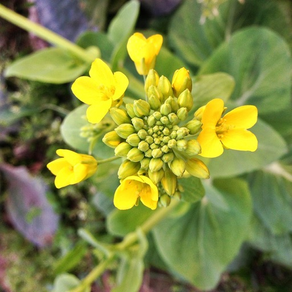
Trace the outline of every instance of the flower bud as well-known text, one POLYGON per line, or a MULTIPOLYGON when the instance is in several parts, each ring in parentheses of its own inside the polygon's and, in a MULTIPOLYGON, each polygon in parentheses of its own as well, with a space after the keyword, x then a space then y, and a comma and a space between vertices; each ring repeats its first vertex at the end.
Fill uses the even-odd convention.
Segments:
POLYGON ((170 206, 169 205, 171 201, 171 199, 168 195, 164 194, 165 195, 162 195, 159 199, 160 204, 164 207, 170 206))
POLYGON ((165 76, 161 76, 159 79, 158 85, 157 86, 158 90, 162 95, 163 96, 163 100, 161 101, 165 101, 168 97, 173 95, 173 91, 171 85, 169 81, 165 76))
POLYGON ((114 107, 112 107, 109 112, 114 122, 118 125, 122 124, 123 123, 129 123, 131 122, 130 118, 125 110, 120 108, 114 107))
POLYGON ((118 175, 119 179, 123 179, 129 176, 136 174, 140 168, 140 163, 134 162, 127 160, 125 160, 120 166, 118 171, 118 175))
POLYGON ((166 116, 172 112, 172 109, 170 105, 166 103, 165 103, 161 105, 160 110, 161 114, 162 114, 166 116))
POLYGON ((201 128, 202 124, 199 120, 194 119, 190 121, 186 124, 186 127, 190 130, 190 134, 193 134, 191 135, 198 133, 198 132, 201 128))
POLYGON ((165 127, 162 132, 163 132, 163 135, 168 136, 170 134, 170 130, 169 129, 165 127))
POLYGON ((154 158, 158 158, 162 156, 163 154, 163 153, 159 148, 157 149, 153 149, 152 152, 152 157, 154 158))
POLYGON ((145 152, 149 150, 149 144, 145 141, 141 141, 138 145, 138 149, 141 151, 145 152))
POLYGON ((163 169, 161 169, 158 171, 153 172, 149 170, 148 173, 149 178, 153 181, 154 184, 158 184, 160 182, 164 175, 164 173, 163 169))
POLYGON ((186 165, 186 170, 192 175, 199 178, 203 178, 205 179, 210 177, 209 171, 207 167, 201 160, 194 158, 187 160, 186 165))
POLYGON ((172 86, 174 93, 174 94, 177 98, 185 89, 188 89, 190 92, 192 89, 192 81, 188 70, 183 67, 180 69, 175 71, 172 81, 172 86))
POLYGON ((159 80, 159 76, 157 72, 153 69, 151 69, 148 73, 147 77, 146 78, 144 87, 145 91, 145 92, 149 92, 148 91, 151 86, 155 86, 155 88, 158 84, 159 80))
POLYGON ((127 103, 126 106, 127 114, 132 118, 136 117, 135 116, 135 113, 133 108, 133 104, 129 103, 127 103))
POLYGON ((154 140, 151 136, 147 136, 145 140, 150 146, 154 141, 154 140))
POLYGON ((186 164, 184 160, 179 158, 175 157, 172 162, 169 163, 169 166, 171 170, 177 177, 181 177, 183 174, 184 173, 186 164))
POLYGON ((171 149, 175 147, 176 146, 176 142, 178 142, 174 139, 170 139, 172 140, 169 140, 167 146, 171 149))
POLYGON ((130 135, 129 135, 127 139, 126 138, 126 142, 130 144, 130 145, 134 147, 138 146, 139 142, 140 144, 140 139, 138 135, 135 133, 130 135))
POLYGON ((132 148, 128 143, 124 142, 121 143, 116 147, 114 151, 115 151, 115 156, 121 157, 125 157, 132 148))
MULTIPOLYGON (((196 140, 190 140, 188 141, 187 142, 187 146, 185 151, 188 156, 191 157, 196 155, 200 153, 201 149, 199 142, 196 140)), ((181 141, 183 141, 182 139, 181 141)))
POLYGON ((140 99, 139 100, 135 100, 134 103, 133 107, 135 115, 138 117, 141 117, 149 115, 150 110, 150 106, 149 103, 144 100, 140 99))
POLYGON ((164 154, 162 157, 162 159, 164 163, 168 163, 172 161, 174 159, 174 155, 173 152, 171 152, 164 154))
POLYGON ((177 111, 177 115, 180 120, 183 121, 187 118, 188 112, 186 107, 182 107, 177 111))
POLYGON ((168 117, 164 116, 163 116, 160 120, 162 124, 167 125, 171 122, 169 120, 168 117))
POLYGON ((186 107, 189 112, 192 109, 193 105, 193 98, 190 91, 187 89, 186 89, 179 95, 178 99, 178 103, 180 107, 186 107))
POLYGON ((203 106, 199 108, 194 114, 194 116, 197 120, 201 121, 203 114, 205 110, 205 107, 207 106, 203 106))
POLYGON ((177 142, 176 146, 177 150, 182 152, 186 151, 188 142, 186 140, 182 139, 178 141, 177 142))
POLYGON ((149 127, 153 127, 156 123, 156 120, 154 116, 152 115, 150 115, 147 119, 147 123, 149 127))
POLYGON ((140 139, 144 140, 147 136, 148 135, 146 131, 147 130, 142 129, 138 131, 138 135, 140 139))
POLYGON ((159 171, 163 166, 163 161, 159 158, 153 158, 150 160, 149 167, 150 171, 154 172, 155 171, 159 171))
POLYGON ((166 167, 164 171, 164 176, 161 181, 161 183, 166 193, 171 196, 175 193, 177 186, 177 179, 176 177, 171 170, 167 167, 166 167))
POLYGON ((173 126, 174 125, 175 125, 179 123, 180 121, 178 117, 175 113, 170 113, 168 116, 169 120, 173 126))
POLYGON ((145 157, 152 158, 152 150, 150 149, 145 152, 145 157))
POLYGON ((140 161, 141 167, 141 169, 146 170, 148 170, 150 161, 150 158, 144 158, 140 161))
POLYGON ((171 107, 173 112, 176 112, 179 108, 179 106, 177 98, 172 96, 170 96, 166 99, 165 103, 168 103, 171 107))
POLYGON ((162 116, 160 112, 157 111, 152 114, 153 116, 157 121, 161 119, 162 116))
POLYGON ((135 133, 135 127, 134 129, 133 125, 129 124, 122 124, 118 126, 115 130, 116 132, 120 137, 125 139, 130 135, 134 133, 135 133))
POLYGON ((160 105, 161 107, 161 103, 160 101, 156 96, 152 95, 151 94, 148 98, 148 101, 150 105, 151 109, 155 110, 159 109, 160 105))
POLYGON ((140 162, 144 157, 144 153, 137 148, 133 148, 128 152, 127 156, 127 159, 133 162, 140 162))
POLYGON ((189 133, 189 131, 186 127, 182 127, 178 129, 176 133, 177 133, 177 137, 176 138, 177 140, 185 138, 189 133))
POLYGON ((136 130, 137 131, 138 131, 144 127, 144 122, 141 118, 135 117, 131 119, 133 125, 136 130))
POLYGON ((114 131, 112 131, 107 133, 106 133, 103 138, 102 140, 104 144, 105 143, 108 146, 112 148, 114 148, 118 146, 122 141, 121 137, 114 131))

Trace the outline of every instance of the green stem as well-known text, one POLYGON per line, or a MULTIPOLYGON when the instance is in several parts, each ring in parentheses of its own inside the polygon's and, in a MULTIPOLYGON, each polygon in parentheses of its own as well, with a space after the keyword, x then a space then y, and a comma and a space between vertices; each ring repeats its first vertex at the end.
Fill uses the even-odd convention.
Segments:
POLYGON ((111 157, 107 159, 97 161, 98 164, 101 164, 113 161, 121 158, 122 157, 118 157, 114 156, 115 157, 111 157))
POLYGON ((24 16, 20 15, 13 11, 0 4, 0 17, 1 17, 23 29, 36 35, 46 41, 54 45, 65 49, 69 51, 84 61, 89 63, 93 61, 95 57, 85 50, 73 43, 57 34, 46 28, 42 27, 42 26, 31 21, 24 16))

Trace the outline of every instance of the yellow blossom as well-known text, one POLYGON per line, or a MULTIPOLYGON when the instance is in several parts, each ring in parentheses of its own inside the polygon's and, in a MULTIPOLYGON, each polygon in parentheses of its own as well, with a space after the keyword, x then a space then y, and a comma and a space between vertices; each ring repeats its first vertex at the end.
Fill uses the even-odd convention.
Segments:
POLYGON ((89 73, 90 76, 82 76, 76 79, 72 86, 72 90, 75 96, 80 100, 85 103, 89 105, 86 114, 87 118, 90 123, 98 123, 102 120, 109 110, 110 108, 119 104, 129 83, 128 79, 123 73, 119 72, 112 73, 111 69, 109 68, 107 64, 100 59, 96 59, 92 64, 89 73))
POLYGON ((258 112, 256 107, 251 105, 240 106, 228 112, 225 116, 221 117, 224 110, 224 102, 220 99, 214 99, 207 103, 202 115, 202 130, 197 139, 201 146, 201 156, 210 158, 219 156, 223 153, 224 148, 229 149, 254 152, 257 149, 258 143, 256 136, 251 132, 247 130, 253 126, 257 121, 258 112))
POLYGON ((57 155, 61 157, 47 164, 48 169, 56 176, 55 181, 55 187, 60 188, 70 185, 78 183, 86 179, 95 173, 97 166, 97 162, 94 157, 84 154, 79 154, 70 150, 60 149, 56 151, 57 155))
POLYGON ((174 94, 177 98, 185 89, 189 89, 190 93, 192 90, 192 81, 189 72, 186 68, 183 67, 178 70, 176 70, 173 76, 172 81, 172 86, 174 94))
POLYGON ((163 40, 162 36, 158 34, 148 37, 150 38, 145 38, 144 34, 138 33, 134 33, 129 39, 127 45, 127 49, 130 57, 135 64, 137 72, 141 75, 147 75, 150 69, 154 69, 156 58, 161 48, 163 40))
POLYGON ((115 207, 121 210, 126 210, 132 208, 136 204, 138 199, 140 198, 141 202, 147 207, 153 210, 157 209, 158 195, 158 190, 156 186, 148 177, 144 176, 130 176, 121 181, 121 185, 117 189, 114 196, 114 203, 115 207))

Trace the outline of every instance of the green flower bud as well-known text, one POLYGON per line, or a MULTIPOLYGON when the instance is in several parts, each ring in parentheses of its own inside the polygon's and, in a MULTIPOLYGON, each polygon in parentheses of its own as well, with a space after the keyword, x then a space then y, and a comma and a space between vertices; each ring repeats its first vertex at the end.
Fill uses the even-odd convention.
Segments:
POLYGON ((149 170, 153 172, 155 171, 159 171, 163 166, 164 163, 163 162, 160 158, 152 158, 150 161, 149 166, 149 170))
POLYGON ((125 160, 120 166, 118 171, 118 175, 119 179, 124 179, 129 176, 136 174, 140 168, 140 163, 134 162, 127 160, 125 160))
POLYGON ((157 111, 152 114, 152 115, 156 120, 160 120, 162 116, 160 112, 157 111))
POLYGON ((167 145, 164 145, 161 149, 162 152, 164 153, 168 153, 169 151, 169 149, 167 145))
POLYGON ((167 163, 171 162, 174 158, 174 156, 173 152, 169 152, 169 153, 164 154, 162 157, 163 162, 167 163))
POLYGON ((121 157, 125 157, 132 148, 128 143, 124 142, 121 143, 116 147, 114 151, 115 151, 115 156, 121 157))
POLYGON ((163 101, 165 101, 168 97, 173 95, 173 91, 171 85, 169 81, 165 76, 161 76, 159 79, 158 86, 157 84, 158 91, 162 94, 163 98, 163 101))
POLYGON ((130 135, 129 135, 127 139, 126 138, 126 142, 130 144, 130 145, 134 147, 138 146, 139 142, 140 144, 140 139, 138 135, 135 133, 130 135))
POLYGON ((152 150, 150 149, 145 152, 145 157, 152 158, 152 150))
POLYGON ((160 120, 162 124, 166 125, 170 123, 169 119, 165 116, 163 116, 160 120))
POLYGON ((167 146, 171 149, 175 147, 176 145, 176 143, 177 141, 173 139, 171 139, 170 141, 169 139, 167 146))
POLYGON ((177 135, 177 131, 175 130, 173 130, 170 134, 170 138, 172 139, 176 139, 177 135))
POLYGON ((164 128, 163 131, 162 131, 165 136, 168 136, 170 134, 170 130, 168 128, 164 128))
POLYGON ((197 120, 201 121, 203 114, 205 110, 205 107, 207 106, 203 106, 199 108, 194 114, 194 116, 197 120))
POLYGON ((133 109, 133 104, 129 103, 127 103, 126 106, 126 110, 128 115, 132 118, 136 117, 135 116, 134 107, 133 109))
MULTIPOLYGON (((189 140, 187 143, 187 147, 185 151, 188 156, 191 157, 196 155, 200 153, 201 149, 199 142, 196 140, 189 140)), ((183 141, 182 139, 181 141, 183 141)))
POLYGON ((193 105, 193 98, 190 91, 187 89, 181 93, 178 98, 178 103, 180 107, 186 107, 189 112, 192 109, 193 105))
POLYGON ((154 140, 151 136, 147 136, 145 139, 145 140, 150 146, 154 141, 154 140))
POLYGON ((170 96, 166 99, 165 103, 168 103, 171 107, 173 112, 176 112, 179 108, 179 106, 177 98, 172 96, 170 96))
POLYGON ((138 149, 144 152, 148 151, 149 149, 149 144, 145 141, 141 141, 138 145, 138 149))
POLYGON ((153 151, 153 149, 157 149, 159 146, 156 144, 154 143, 150 145, 150 147, 153 151))
POLYGON ((150 161, 150 158, 143 158, 140 163, 141 165, 141 169, 148 170, 150 161))
POLYGON ((201 128, 202 124, 199 120, 194 119, 190 121, 186 124, 186 127, 190 130, 190 134, 193 134, 191 135, 198 133, 198 132, 201 128))
POLYGON ((142 129, 138 131, 138 134, 139 138, 143 140, 146 139, 147 135, 148 135, 146 131, 147 130, 142 129))
POLYGON ((158 158, 162 156, 163 154, 163 152, 159 149, 153 149, 152 152, 152 157, 154 158, 158 158))
POLYGON ((145 87, 144 85, 145 92, 149 92, 148 91, 151 86, 155 86, 155 88, 158 84, 159 80, 159 76, 157 72, 153 69, 151 69, 148 73, 148 74, 145 81, 145 87))
POLYGON ((186 107, 182 107, 177 111, 177 115, 180 120, 183 121, 187 118, 188 112, 186 107))
POLYGON ((207 167, 201 160, 194 158, 187 160, 186 165, 186 169, 188 172, 190 174, 196 177, 205 179, 210 177, 210 175, 209 171, 207 167))
POLYGON ((170 105, 166 103, 165 103, 161 105, 160 110, 161 114, 162 114, 166 116, 172 112, 172 109, 170 105))
POLYGON ((114 148, 118 146, 122 141, 121 137, 114 131, 112 131, 107 133, 106 133, 103 138, 102 140, 104 144, 105 143, 108 146, 112 148, 114 148))
POLYGON ((153 181, 154 184, 158 184, 160 182, 164 175, 164 173, 163 169, 161 169, 158 171, 153 172, 149 170, 148 173, 149 178, 153 181))
POLYGON ((133 162, 140 162, 144 157, 144 153, 138 149, 137 148, 133 148, 128 152, 127 157, 127 159, 133 162))
POLYGON ((161 105, 161 103, 159 99, 153 95, 151 95, 148 97, 148 101, 150 105, 151 109, 155 110, 159 109, 159 108, 161 105))
POLYGON ((135 100, 134 103, 134 107, 133 105, 134 112, 137 117, 141 117, 149 115, 150 111, 150 107, 149 103, 144 100, 140 100, 135 100))
POLYGON ((188 142, 185 140, 184 139, 177 141, 177 142, 176 146, 177 150, 182 152, 186 151, 188 142))
POLYGON ((159 126, 154 126, 153 128, 153 132, 156 133, 159 131, 159 126))
POLYGON ((171 201, 171 198, 167 195, 166 194, 162 195, 159 199, 159 201, 163 207, 165 207, 169 206, 169 205, 171 201))
POLYGON ((175 157, 172 162, 171 162, 168 164, 173 173, 178 177, 181 177, 183 174, 185 170, 186 164, 184 160, 179 158, 175 157))
POLYGON ((144 123, 143 119, 136 117, 135 117, 131 119, 131 121, 133 125, 136 130, 137 131, 138 131, 144 127, 144 123))
POLYGON ((186 127, 182 127, 178 129, 177 132, 177 136, 176 138, 177 140, 185 138, 189 133, 189 131, 186 127))
POLYGON ((135 133, 135 127, 134 129, 133 125, 129 124, 122 124, 118 126, 115 130, 116 132, 120 137, 125 139, 130 135, 134 133, 135 133))
POLYGON ((172 86, 174 93, 175 96, 179 96, 185 89, 188 89, 190 92, 192 89, 192 81, 188 70, 183 67, 180 69, 175 71, 172 81, 172 86))
POLYGON ((177 191, 177 192, 174 193, 173 198, 178 199, 176 200, 181 200, 182 195, 181 194, 181 193, 177 191))
POLYGON ((180 121, 178 117, 175 113, 170 113, 168 116, 168 118, 171 123, 171 124, 175 125, 179 123, 180 121))
POLYGON ((156 120, 154 116, 152 115, 151 115, 147 118, 147 122, 148 126, 152 127, 156 124, 156 120))
POLYGON ((120 108, 114 107, 112 107, 109 112, 114 122, 118 125, 122 124, 123 123, 129 123, 131 122, 130 118, 127 113, 126 110, 120 108))
POLYGON ((165 173, 164 177, 162 178, 161 183, 166 193, 171 196, 175 193, 177 186, 177 178, 173 173, 167 166, 164 171, 165 173))

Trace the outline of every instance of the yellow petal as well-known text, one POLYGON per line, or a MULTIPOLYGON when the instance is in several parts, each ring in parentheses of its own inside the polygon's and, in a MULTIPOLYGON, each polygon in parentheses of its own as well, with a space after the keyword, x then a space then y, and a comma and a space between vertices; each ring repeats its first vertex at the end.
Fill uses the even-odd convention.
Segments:
POLYGON ((96 103, 101 99, 103 98, 104 94, 100 91, 98 90, 98 86, 92 78, 85 76, 83 76, 76 79, 71 88, 74 95, 81 101, 85 103, 90 105, 96 103))
POLYGON ((224 133, 223 137, 221 139, 222 142, 225 147, 229 149, 245 151, 250 151, 254 152, 257 149, 258 145, 258 141, 255 135, 251 132, 247 130, 243 129, 233 129, 235 130, 230 130, 224 133))
POLYGON ((73 170, 74 174, 74 177, 72 177, 70 182, 71 184, 75 184, 80 182, 86 178, 88 173, 87 167, 88 166, 80 163, 76 165, 75 165, 73 170))
POLYGON ((71 168, 67 167, 65 167, 58 173, 55 179, 55 185, 58 189, 69 185, 71 184, 71 180, 73 176, 74 178, 74 174, 71 168))
POLYGON ((201 147, 201 152, 199 155, 210 158, 216 157, 220 156, 223 152, 223 148, 222 144, 216 134, 215 129, 209 128, 207 128, 202 130, 197 139, 201 147))
POLYGON ((138 198, 137 189, 134 181, 128 181, 126 178, 117 189, 114 195, 114 199, 113 202, 116 208, 120 209, 121 210, 126 210, 132 208, 135 204, 138 198))
POLYGON ((109 100, 101 101, 97 104, 96 104, 89 106, 86 112, 86 115, 89 122, 95 124, 93 123, 98 123, 102 120, 109 110, 112 104, 112 100, 111 99, 107 99, 109 100))
POLYGON ((90 76, 96 84, 97 86, 102 85, 107 86, 105 87, 110 87, 115 84, 113 83, 115 82, 113 74, 111 70, 107 64, 100 59, 95 59, 92 64, 89 73, 90 76))
POLYGON ((115 72, 114 74, 115 84, 115 92, 113 96, 112 97, 113 100, 116 100, 122 97, 124 94, 129 84, 129 81, 127 77, 123 73, 119 72, 115 72))
POLYGON ((151 192, 150 196, 152 200, 157 201, 158 201, 158 190, 156 186, 152 181, 151 179, 145 176, 139 176, 141 180, 144 184, 147 184, 150 188, 150 192, 151 192))
POLYGON ((241 106, 234 109, 228 113, 224 116, 224 119, 228 125, 232 125, 236 127, 237 128, 248 129, 255 125, 257 121, 258 111, 256 107, 251 105, 247 105, 245 106, 241 106))
POLYGON ((64 157, 69 164, 73 166, 80 162, 82 158, 83 157, 79 154, 73 151, 65 149, 58 149, 56 152, 58 156, 64 157))
POLYGON ((60 171, 63 168, 65 168, 71 165, 65 160, 67 159, 62 158, 58 158, 60 159, 57 159, 47 164, 47 168, 53 173, 51 174, 57 175, 60 171))
POLYGON ((156 55, 158 55, 161 48, 163 41, 163 37, 159 34, 158 34, 150 36, 147 40, 147 43, 151 45, 153 52, 156 55))
POLYGON ((202 119, 203 127, 202 125, 203 128, 210 127, 214 128, 221 117, 224 108, 224 104, 223 100, 216 98, 218 99, 214 99, 207 103, 207 104, 203 113, 202 119))
POLYGON ((146 44, 146 39, 143 34, 139 33, 134 33, 129 39, 127 45, 127 47, 128 53, 131 59, 135 62, 141 62, 141 61, 143 58, 144 50, 142 49, 146 44))

